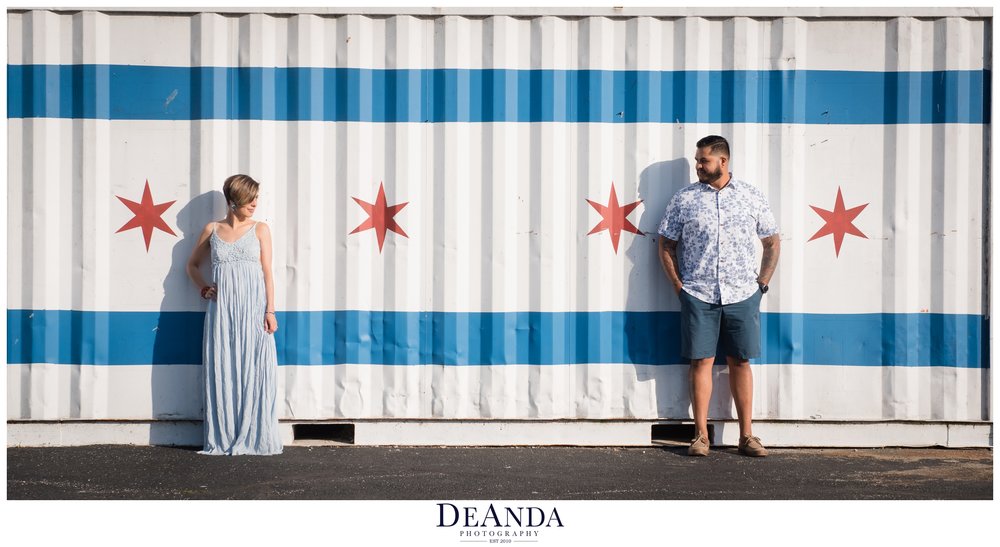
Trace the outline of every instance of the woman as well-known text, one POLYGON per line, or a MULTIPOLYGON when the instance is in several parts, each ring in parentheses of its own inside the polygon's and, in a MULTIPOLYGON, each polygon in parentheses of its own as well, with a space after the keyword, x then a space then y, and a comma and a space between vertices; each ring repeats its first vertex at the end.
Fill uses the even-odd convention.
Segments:
POLYGON ((280 454, 283 448, 278 429, 276 394, 276 350, 273 334, 277 329, 271 268, 271 238, 267 224, 251 220, 257 204, 259 184, 247 175, 234 175, 226 179, 223 190, 227 203, 227 215, 223 221, 207 223, 187 264, 187 274, 201 290, 201 296, 209 301, 205 320, 203 351, 205 378, 205 419, 203 455, 237 455, 246 454, 267 455, 280 454), (207 256, 211 257, 213 283, 206 283, 198 266, 207 256))

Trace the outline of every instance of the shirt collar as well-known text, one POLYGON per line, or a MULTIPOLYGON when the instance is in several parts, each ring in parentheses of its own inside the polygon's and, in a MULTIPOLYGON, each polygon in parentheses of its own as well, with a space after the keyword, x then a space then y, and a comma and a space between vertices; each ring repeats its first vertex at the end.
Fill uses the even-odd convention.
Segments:
POLYGON ((709 184, 700 182, 697 183, 704 187, 701 189, 704 191, 716 192, 720 192, 730 188, 738 189, 734 187, 739 186, 740 182, 733 174, 734 173, 730 172, 730 180, 728 184, 720 190, 714 190, 716 189, 709 184))

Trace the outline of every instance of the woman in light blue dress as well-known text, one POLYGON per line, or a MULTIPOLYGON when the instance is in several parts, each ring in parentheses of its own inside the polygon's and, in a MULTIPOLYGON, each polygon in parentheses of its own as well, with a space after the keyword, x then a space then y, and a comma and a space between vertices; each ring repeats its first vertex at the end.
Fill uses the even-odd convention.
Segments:
POLYGON ((260 185, 247 175, 234 175, 226 179, 223 189, 227 202, 227 216, 223 221, 206 224, 187 265, 188 274, 201 291, 201 296, 209 301, 204 326, 203 356, 205 379, 205 418, 203 450, 198 453, 212 455, 279 455, 283 448, 278 429, 276 381, 277 369, 276 349, 273 334, 277 329, 271 268, 271 237, 266 223, 252 221, 260 185), (205 282, 198 266, 209 255, 212 263, 212 283, 205 282))

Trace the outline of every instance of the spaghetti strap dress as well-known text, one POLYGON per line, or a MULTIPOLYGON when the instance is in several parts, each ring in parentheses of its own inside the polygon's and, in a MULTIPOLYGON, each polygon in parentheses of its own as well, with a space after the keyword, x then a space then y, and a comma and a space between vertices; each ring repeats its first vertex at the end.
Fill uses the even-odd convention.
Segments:
POLYGON ((217 300, 209 300, 204 327, 203 356, 205 379, 205 420, 203 449, 199 454, 216 455, 274 455, 282 453, 283 447, 278 428, 276 383, 277 363, 274 337, 265 330, 266 293, 260 257, 260 242, 256 237, 256 224, 232 244, 220 238, 214 227, 210 239, 213 281, 217 284, 217 300))

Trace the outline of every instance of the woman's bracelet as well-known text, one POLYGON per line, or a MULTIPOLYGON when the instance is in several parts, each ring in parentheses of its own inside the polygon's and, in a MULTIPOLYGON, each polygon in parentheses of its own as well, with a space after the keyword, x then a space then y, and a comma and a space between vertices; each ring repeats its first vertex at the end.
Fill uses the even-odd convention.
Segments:
POLYGON ((265 315, 269 314, 274 315, 276 316, 275 312, 273 312, 267 311, 269 312, 265 312, 265 315))

